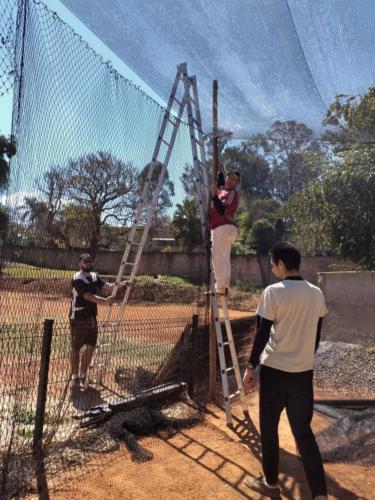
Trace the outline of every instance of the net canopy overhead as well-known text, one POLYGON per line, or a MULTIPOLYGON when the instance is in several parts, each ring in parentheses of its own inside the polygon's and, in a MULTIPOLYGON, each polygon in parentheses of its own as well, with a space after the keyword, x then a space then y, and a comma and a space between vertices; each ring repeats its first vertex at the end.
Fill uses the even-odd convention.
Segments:
POLYGON ((220 123, 222 127, 232 130, 237 138, 243 138, 252 133, 265 130, 276 120, 296 120, 318 130, 328 108, 337 93, 362 94, 374 81, 374 65, 368 55, 374 53, 375 35, 373 28, 375 17, 375 4, 370 0, 253 0, 216 1, 210 0, 164 0, 160 2, 149 2, 145 0, 108 0, 104 7, 100 0, 63 0, 64 4, 153 89, 163 98, 167 99, 170 89, 170 77, 177 61, 186 61, 192 73, 198 76, 204 124, 210 123, 211 91, 211 79, 218 79, 220 83, 220 123))

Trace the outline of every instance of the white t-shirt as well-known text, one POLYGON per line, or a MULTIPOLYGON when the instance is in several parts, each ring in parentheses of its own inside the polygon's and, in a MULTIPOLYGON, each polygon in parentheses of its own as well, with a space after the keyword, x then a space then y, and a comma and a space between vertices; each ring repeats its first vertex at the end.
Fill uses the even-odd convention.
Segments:
POLYGON ((268 286, 262 294, 257 310, 258 315, 273 322, 270 334, 270 338, 260 357, 260 363, 273 368, 289 372, 301 372, 313 369, 318 319, 327 313, 324 296, 319 288, 304 280, 287 279, 278 283, 268 286))

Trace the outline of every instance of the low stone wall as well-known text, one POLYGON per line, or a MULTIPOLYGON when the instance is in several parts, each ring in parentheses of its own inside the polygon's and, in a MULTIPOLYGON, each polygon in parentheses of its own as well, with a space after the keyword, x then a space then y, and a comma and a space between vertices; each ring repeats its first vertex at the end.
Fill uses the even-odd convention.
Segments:
MULTIPOLYGON (((171 275, 183 277, 199 281, 206 277, 206 255, 194 253, 179 253, 143 252, 137 275, 171 275)), ((17 263, 23 263, 45 268, 58 269, 77 270, 80 251, 51 248, 23 247, 9 247, 4 249, 2 259, 17 263)), ((257 258, 250 256, 232 255, 232 283, 242 282, 261 285, 262 281, 257 258)), ((303 257, 301 272, 304 278, 314 283, 317 283, 317 273, 328 271, 330 266, 334 264, 340 264, 344 261, 334 257, 303 257)), ((100 251, 96 253, 95 265, 97 270, 103 274, 117 274, 123 252, 100 251)), ((273 281, 269 264, 269 256, 263 259, 270 283, 273 281)))
POLYGON ((326 298, 327 307, 329 311, 323 323, 323 340, 338 341, 349 343, 354 343, 369 347, 375 345, 375 272, 320 272, 318 275, 318 283, 326 298))

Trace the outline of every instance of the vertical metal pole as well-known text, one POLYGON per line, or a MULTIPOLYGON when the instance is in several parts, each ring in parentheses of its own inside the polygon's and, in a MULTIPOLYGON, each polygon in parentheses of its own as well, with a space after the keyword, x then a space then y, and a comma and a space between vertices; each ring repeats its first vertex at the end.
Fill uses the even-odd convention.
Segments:
MULTIPOLYGON (((212 151, 213 173, 213 182, 216 183, 216 181, 218 170, 218 80, 213 80, 212 108, 213 118, 212 141, 212 151)), ((209 347, 210 353, 210 369, 209 392, 210 399, 214 399, 216 394, 216 387, 217 367, 216 358, 217 342, 213 308, 211 303, 210 339, 209 347)), ((213 284, 212 278, 210 275, 210 283, 213 284)))
POLYGON ((48 382, 49 368, 54 319, 44 319, 44 332, 43 334, 39 376, 37 401, 33 442, 33 455, 37 480, 37 485, 39 497, 44 500, 49 499, 48 488, 44 463, 43 444, 43 432, 48 382))
POLYGON ((196 341, 198 325, 198 315, 194 314, 192 317, 192 332, 190 344, 190 366, 189 379, 188 390, 189 396, 193 398, 194 396, 196 381, 196 365, 197 367, 196 358, 196 341))

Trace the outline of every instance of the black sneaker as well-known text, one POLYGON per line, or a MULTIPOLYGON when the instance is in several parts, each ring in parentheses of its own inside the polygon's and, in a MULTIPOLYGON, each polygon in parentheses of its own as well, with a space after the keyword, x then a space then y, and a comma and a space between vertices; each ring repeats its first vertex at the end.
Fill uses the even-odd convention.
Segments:
POLYGON ((73 375, 71 380, 71 384, 70 385, 72 389, 79 388, 80 386, 80 377, 77 375, 73 375))
POLYGON ((251 489, 265 496, 272 498, 280 498, 280 491, 279 487, 270 487, 265 484, 264 476, 254 477, 248 476, 245 480, 244 484, 251 489))

